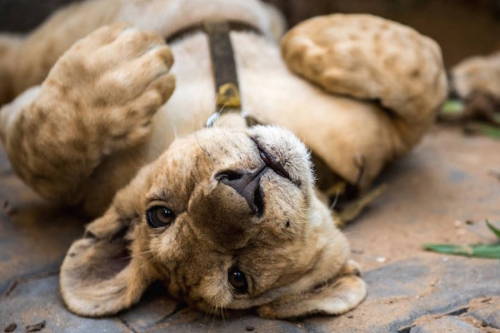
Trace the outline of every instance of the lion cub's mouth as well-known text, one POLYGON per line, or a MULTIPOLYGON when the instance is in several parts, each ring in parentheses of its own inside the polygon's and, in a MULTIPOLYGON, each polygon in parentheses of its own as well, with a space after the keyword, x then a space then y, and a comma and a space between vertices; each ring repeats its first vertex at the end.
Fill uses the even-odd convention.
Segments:
POLYGON ((267 167, 273 170, 274 172, 282 177, 287 179, 295 183, 290 176, 288 172, 279 161, 260 144, 259 141, 254 138, 251 138, 252 140, 256 145, 258 149, 259 153, 261 159, 267 167))

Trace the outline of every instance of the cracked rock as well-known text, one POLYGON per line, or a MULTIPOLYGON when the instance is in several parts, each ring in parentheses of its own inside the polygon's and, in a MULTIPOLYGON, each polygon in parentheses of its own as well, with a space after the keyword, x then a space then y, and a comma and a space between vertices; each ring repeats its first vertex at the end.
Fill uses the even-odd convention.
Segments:
POLYGON ((500 329, 500 297, 490 297, 492 298, 487 298, 479 302, 481 306, 471 309, 467 314, 481 321, 485 325, 493 328, 500 329))
POLYGON ((415 327, 411 328, 410 333, 447 333, 445 332, 454 333, 482 333, 479 329, 463 321, 456 317, 448 317, 442 317, 425 323, 419 324, 415 327))

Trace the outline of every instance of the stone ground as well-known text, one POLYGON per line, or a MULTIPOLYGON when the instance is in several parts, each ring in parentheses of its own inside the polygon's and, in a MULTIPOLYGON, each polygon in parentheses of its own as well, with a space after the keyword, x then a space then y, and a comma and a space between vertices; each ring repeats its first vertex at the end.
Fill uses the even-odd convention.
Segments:
POLYGON ((84 221, 45 203, 30 191, 14 176, 1 150, 0 159, 0 332, 18 327, 13 332, 26 332, 26 326, 45 322, 42 332, 298 332, 391 332, 408 333, 447 332, 500 332, 500 261, 447 256, 422 251, 421 244, 427 242, 449 242, 470 243, 495 241, 482 222, 487 218, 500 226, 500 180, 490 170, 500 169, 500 142, 484 137, 465 137, 456 129, 436 127, 416 150, 386 171, 381 181, 388 185, 387 191, 359 218, 345 229, 352 244, 355 259, 362 264, 369 287, 369 295, 363 304, 353 311, 338 317, 315 317, 297 321, 263 320, 250 313, 223 319, 217 319, 186 308, 169 299, 160 287, 152 287, 139 305, 117 316, 103 319, 78 318, 64 308, 58 290, 58 268, 69 244, 82 233, 84 221))

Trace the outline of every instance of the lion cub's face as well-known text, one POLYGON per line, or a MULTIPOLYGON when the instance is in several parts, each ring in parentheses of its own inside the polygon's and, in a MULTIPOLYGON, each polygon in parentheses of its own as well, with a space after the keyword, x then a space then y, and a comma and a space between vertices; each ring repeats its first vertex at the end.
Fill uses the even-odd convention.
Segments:
POLYGON ((312 176, 308 153, 304 145, 289 132, 275 128, 258 127, 247 131, 233 131, 214 129, 199 132, 185 139, 177 140, 160 160, 151 176, 149 191, 145 195, 145 206, 143 226, 143 250, 159 272, 167 279, 167 285, 170 292, 207 311, 223 308, 244 308, 269 300, 268 292, 290 284, 303 275, 314 263, 304 243, 308 230, 307 225, 311 216, 312 176))
POLYGON ((290 317, 318 313, 339 314, 359 304, 366 294, 365 283, 356 275, 357 267, 348 260, 349 248, 345 238, 334 225, 329 210, 314 194, 311 167, 306 149, 295 136, 286 130, 263 126, 245 130, 207 129, 175 141, 165 153, 153 163, 143 168, 131 183, 117 194, 112 204, 105 214, 88 225, 86 237, 74 242, 63 263, 60 276, 62 296, 69 308, 80 315, 95 316, 115 313, 138 301, 145 288, 154 280, 163 280, 171 294, 206 312, 217 313, 224 309, 242 309, 257 307, 259 314, 268 317, 290 317))

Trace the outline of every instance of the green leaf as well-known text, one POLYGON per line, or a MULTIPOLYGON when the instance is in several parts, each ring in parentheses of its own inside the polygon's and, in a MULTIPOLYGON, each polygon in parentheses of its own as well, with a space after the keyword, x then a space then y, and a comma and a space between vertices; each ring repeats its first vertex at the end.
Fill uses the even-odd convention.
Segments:
POLYGON ((464 110, 464 104, 459 100, 453 99, 449 99, 442 105, 441 112, 443 114, 461 114, 464 110))
POLYGON ((469 133, 479 133, 496 139, 500 139, 500 127, 494 126, 484 122, 475 121, 467 124, 466 125, 464 129, 469 133))
POLYGON ((458 255, 470 257, 485 258, 496 259, 500 259, 500 244, 488 244, 466 245, 440 244, 424 244, 424 249, 431 251, 445 254, 458 255))
POLYGON ((489 228, 497 237, 498 238, 500 239, 500 229, 497 228, 487 220, 486 219, 486 223, 489 228))

